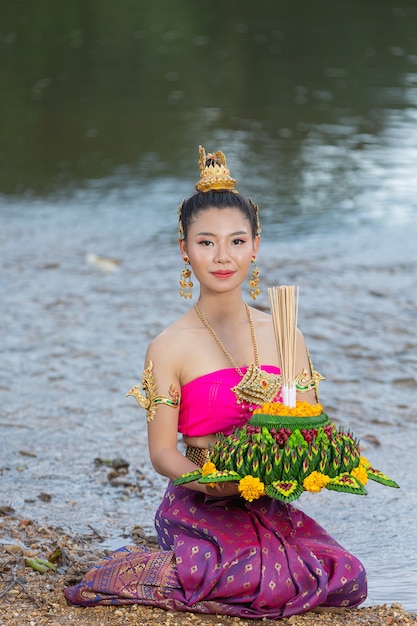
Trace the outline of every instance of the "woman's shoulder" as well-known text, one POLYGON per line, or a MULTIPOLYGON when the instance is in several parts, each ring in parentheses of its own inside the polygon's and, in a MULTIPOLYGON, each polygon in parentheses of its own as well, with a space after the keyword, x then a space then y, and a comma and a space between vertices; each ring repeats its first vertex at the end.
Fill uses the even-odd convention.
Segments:
POLYGON ((251 316, 254 321, 258 321, 267 323, 268 322, 272 322, 272 317, 270 313, 269 312, 257 307, 251 306, 249 305, 251 316))
POLYGON ((193 324, 193 317, 190 310, 174 321, 153 338, 148 347, 147 354, 147 359, 155 359, 156 357, 163 356, 166 358, 181 353, 180 347, 184 345, 189 339, 189 335, 193 333, 195 323, 193 324))
POLYGON ((273 330, 273 324, 272 317, 270 313, 259 308, 250 307, 250 311, 253 322, 256 328, 261 331, 265 331, 267 332, 273 330))

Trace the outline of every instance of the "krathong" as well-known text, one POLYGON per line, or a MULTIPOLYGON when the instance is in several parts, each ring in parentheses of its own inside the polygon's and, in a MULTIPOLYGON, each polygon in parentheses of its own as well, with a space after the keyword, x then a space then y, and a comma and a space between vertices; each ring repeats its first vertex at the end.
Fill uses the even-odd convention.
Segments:
POLYGON ((365 485, 369 479, 390 487, 398 487, 397 483, 375 468, 361 454, 359 442, 350 431, 345 432, 342 427, 337 428, 323 411, 320 404, 297 403, 302 416, 295 416, 293 410, 278 402, 271 410, 271 403, 255 411, 247 424, 227 436, 218 434, 216 441, 210 450, 210 460, 201 469, 185 474, 175 481, 176 484, 184 484, 196 480, 201 483, 210 484, 227 481, 235 481, 243 498, 249 501, 265 495, 287 503, 295 500, 305 491, 317 493, 324 489, 361 495, 367 495, 365 485))
POLYGON ((295 339, 298 304, 298 292, 294 292, 294 287, 280 287, 270 291, 270 300, 281 370, 282 395, 284 402, 269 402, 254 411, 249 421, 229 435, 218 434, 209 454, 209 460, 201 469, 183 475, 173 482, 177 484, 185 484, 196 480, 200 483, 211 484, 227 481, 237 482, 239 492, 246 501, 251 501, 265 495, 283 502, 295 501, 303 492, 318 493, 323 489, 360 495, 367 495, 365 485, 369 479, 386 486, 398 488, 398 484, 373 466, 361 453, 359 442, 350 431, 346 431, 329 420, 320 403, 313 404, 296 400, 295 378, 295 339))

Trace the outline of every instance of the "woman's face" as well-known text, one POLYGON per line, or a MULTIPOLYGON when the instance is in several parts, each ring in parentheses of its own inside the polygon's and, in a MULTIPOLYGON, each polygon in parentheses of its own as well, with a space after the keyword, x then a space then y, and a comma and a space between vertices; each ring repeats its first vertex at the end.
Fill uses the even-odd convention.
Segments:
POLYGON ((192 269, 202 288, 221 293, 227 292, 237 288, 245 281, 249 270, 252 257, 256 256, 260 240, 259 236, 253 239, 250 223, 241 211, 236 208, 212 208, 201 210, 189 227, 187 239, 180 242, 181 253, 189 258, 192 269))

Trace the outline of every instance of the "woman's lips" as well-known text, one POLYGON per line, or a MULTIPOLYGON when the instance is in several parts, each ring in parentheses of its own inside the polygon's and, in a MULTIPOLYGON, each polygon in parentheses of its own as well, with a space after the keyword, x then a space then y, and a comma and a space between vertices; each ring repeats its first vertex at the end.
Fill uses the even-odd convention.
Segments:
POLYGON ((223 279, 231 277, 234 273, 233 271, 225 270, 227 271, 222 271, 212 272, 212 275, 218 278, 223 279))

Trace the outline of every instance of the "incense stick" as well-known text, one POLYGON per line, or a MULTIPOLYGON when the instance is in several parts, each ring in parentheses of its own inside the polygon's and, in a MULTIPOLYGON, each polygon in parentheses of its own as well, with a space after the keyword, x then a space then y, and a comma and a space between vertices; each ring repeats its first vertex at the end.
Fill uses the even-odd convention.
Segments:
POLYGON ((298 311, 299 289, 292 286, 281 286, 268 289, 271 311, 277 348, 281 371, 282 391, 283 401, 286 406, 295 407, 296 403, 295 372, 296 345, 298 316, 298 311))

